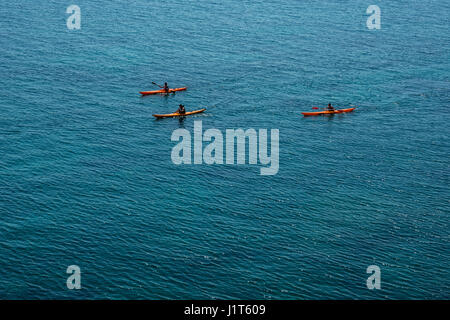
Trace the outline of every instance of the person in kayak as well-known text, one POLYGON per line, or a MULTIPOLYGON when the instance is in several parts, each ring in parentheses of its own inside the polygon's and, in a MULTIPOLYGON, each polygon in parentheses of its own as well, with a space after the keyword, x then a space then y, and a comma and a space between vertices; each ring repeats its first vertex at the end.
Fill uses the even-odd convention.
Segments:
POLYGON ((164 86, 160 86, 160 85, 154 82, 151 83, 153 84, 161 88, 161 89, 165 91, 165 93, 169 93, 169 87, 167 82, 164 83, 164 86))
POLYGON ((165 82, 164 85, 163 90, 167 93, 169 93, 169 87, 167 82, 165 82))
POLYGON ((327 111, 335 111, 335 110, 334 106, 333 108, 330 102, 327 107, 327 111))
POLYGON ((185 114, 186 110, 185 112, 185 106, 181 104, 180 104, 178 109, 176 113, 183 114, 185 114))

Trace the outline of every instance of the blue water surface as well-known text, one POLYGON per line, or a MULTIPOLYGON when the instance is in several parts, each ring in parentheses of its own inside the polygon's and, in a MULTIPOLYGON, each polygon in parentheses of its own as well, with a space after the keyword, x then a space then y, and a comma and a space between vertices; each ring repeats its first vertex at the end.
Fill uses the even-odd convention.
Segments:
POLYGON ((69 30, 66 25, 68 1, 3 1, 0 12, 0 299, 446 299, 450 298, 449 171, 450 35, 448 24, 449 2, 441 0, 377 1, 381 11, 381 30, 369 30, 366 26, 368 1, 220 0, 128 1, 74 0, 81 9, 81 30, 69 30), (172 132, 181 127, 192 132, 194 122, 201 120, 204 129, 280 129, 280 168, 275 176, 260 176, 260 165, 176 165, 171 162, 172 132), (330 102, 339 107, 358 106, 356 112, 328 117, 303 118, 301 113, 330 102), (154 120, 152 113, 172 113, 181 102, 189 111, 207 106, 207 112, 181 121, 176 119, 154 120), (188 90, 168 97, 158 96, 139 97, 139 91, 156 89, 152 81, 176 87, 188 86, 188 90), (66 286, 68 265, 80 266, 82 290, 69 290, 66 286), (376 264, 381 270, 381 290, 367 290, 367 266, 376 264))

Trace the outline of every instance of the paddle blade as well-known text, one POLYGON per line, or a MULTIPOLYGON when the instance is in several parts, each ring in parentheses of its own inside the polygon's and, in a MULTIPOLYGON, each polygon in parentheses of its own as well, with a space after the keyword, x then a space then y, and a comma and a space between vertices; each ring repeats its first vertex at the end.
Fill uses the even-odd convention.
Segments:
POLYGON ((311 108, 314 110, 318 110, 320 108, 316 107, 311 108))

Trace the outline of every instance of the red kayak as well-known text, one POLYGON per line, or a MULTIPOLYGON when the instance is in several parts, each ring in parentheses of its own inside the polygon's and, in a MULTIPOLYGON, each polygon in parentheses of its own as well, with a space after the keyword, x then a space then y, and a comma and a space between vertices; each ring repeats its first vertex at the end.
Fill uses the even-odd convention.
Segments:
MULTIPOLYGON (((161 90, 147 91, 141 91, 140 94, 145 95, 149 95, 162 94, 166 93, 166 91, 162 89, 161 90)), ((181 87, 183 88, 178 88, 170 89, 169 88, 168 93, 171 93, 179 91, 183 91, 187 90, 187 87, 181 87)))
POLYGON ((346 108, 348 109, 343 109, 331 111, 327 111, 311 112, 303 112, 301 113, 305 116, 314 116, 321 115, 336 114, 350 112, 354 111, 357 108, 346 108))

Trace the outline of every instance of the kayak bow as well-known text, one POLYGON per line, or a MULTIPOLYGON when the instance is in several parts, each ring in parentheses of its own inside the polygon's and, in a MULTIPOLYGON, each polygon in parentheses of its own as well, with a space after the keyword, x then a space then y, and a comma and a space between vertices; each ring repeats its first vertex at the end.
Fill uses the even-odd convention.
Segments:
POLYGON ((153 116, 157 118, 157 119, 173 117, 179 117, 196 114, 204 112, 207 109, 205 108, 202 109, 193 111, 184 113, 184 114, 177 113, 165 114, 153 114, 153 116))
MULTIPOLYGON (((160 90, 148 91, 141 91, 140 94, 145 95, 163 94, 167 92, 163 89, 160 90)), ((183 91, 187 90, 187 87, 181 87, 183 88, 179 88, 169 89, 167 93, 171 93, 179 91, 183 91)))
POLYGON ((336 114, 350 112, 354 111, 357 108, 346 108, 348 109, 343 109, 331 111, 327 111, 311 112, 303 112, 301 113, 305 116, 315 116, 319 115, 336 114))

